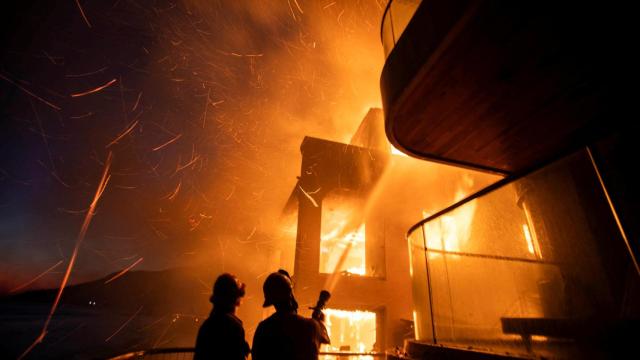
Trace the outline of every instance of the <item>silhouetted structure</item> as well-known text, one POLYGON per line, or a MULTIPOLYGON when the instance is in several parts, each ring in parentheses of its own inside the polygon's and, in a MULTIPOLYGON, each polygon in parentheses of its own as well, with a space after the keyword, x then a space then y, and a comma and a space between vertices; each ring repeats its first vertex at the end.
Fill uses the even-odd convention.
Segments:
POLYGON ((603 4, 583 4, 462 0, 458 1, 390 1, 383 17, 381 35, 387 57, 381 78, 386 133, 392 145, 413 157, 506 175, 505 179, 422 220, 408 230, 411 251, 416 339, 406 345, 413 358, 452 356, 463 358, 491 358, 517 355, 567 358, 608 358, 631 348, 640 330, 639 204, 635 176, 637 124, 626 121, 627 114, 635 112, 623 81, 635 66, 627 63, 633 20, 631 9, 603 4))

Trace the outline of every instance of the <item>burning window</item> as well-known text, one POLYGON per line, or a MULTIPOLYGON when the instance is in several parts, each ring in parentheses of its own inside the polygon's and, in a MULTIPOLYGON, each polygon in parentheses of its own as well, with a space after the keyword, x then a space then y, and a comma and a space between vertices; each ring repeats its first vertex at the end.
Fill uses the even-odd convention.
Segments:
MULTIPOLYGON (((325 309, 325 322, 331 341, 331 345, 324 345, 323 351, 334 351, 365 352, 373 351, 377 347, 376 340, 376 313, 367 311, 351 311, 331 309, 325 309)), ((369 356, 362 356, 358 359, 373 359, 369 356)), ((326 357, 327 360, 332 357, 326 357)))
POLYGON ((327 197, 323 202, 323 207, 321 223, 320 260, 319 273, 346 272, 365 276, 366 268, 365 225, 362 220, 357 202, 350 202, 339 197, 327 197))

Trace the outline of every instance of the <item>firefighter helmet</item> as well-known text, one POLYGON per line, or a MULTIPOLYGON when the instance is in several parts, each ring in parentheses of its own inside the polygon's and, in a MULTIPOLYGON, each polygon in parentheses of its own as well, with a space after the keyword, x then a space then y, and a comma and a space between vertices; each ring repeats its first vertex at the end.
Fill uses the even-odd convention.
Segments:
POLYGON ((245 284, 239 281, 237 277, 228 273, 223 273, 216 280, 213 287, 213 293, 210 300, 214 305, 221 307, 230 307, 236 305, 239 299, 245 295, 245 284))
POLYGON ((265 300, 262 307, 267 307, 275 304, 279 304, 289 302, 293 299, 293 292, 291 279, 286 271, 280 269, 280 271, 272 273, 267 277, 263 285, 263 291, 265 300))

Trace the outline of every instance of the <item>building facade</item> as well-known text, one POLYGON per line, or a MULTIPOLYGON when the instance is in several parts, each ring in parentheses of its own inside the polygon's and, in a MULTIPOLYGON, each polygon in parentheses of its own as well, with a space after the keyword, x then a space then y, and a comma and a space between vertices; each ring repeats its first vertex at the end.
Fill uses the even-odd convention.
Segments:
POLYGON ((459 357, 464 358, 546 357, 559 358, 610 358, 629 350, 640 329, 640 269, 638 265, 638 192, 633 183, 634 145, 638 127, 625 119, 633 110, 622 83, 631 66, 626 62, 630 32, 628 11, 620 7, 497 1, 396 1, 389 1, 382 23, 382 40, 387 58, 381 80, 387 138, 396 148, 413 157, 504 175, 503 179, 450 206, 444 207, 410 227, 409 234, 415 337, 406 344, 409 358, 459 357))

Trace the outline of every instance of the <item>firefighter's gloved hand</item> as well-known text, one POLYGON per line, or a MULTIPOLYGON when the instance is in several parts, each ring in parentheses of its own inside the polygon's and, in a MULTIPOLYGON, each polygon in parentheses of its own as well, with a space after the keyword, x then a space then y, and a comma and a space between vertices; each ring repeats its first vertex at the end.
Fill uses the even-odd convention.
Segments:
POLYGON ((320 310, 318 309, 314 309, 312 316, 313 319, 324 323, 325 317, 324 313, 320 310))

